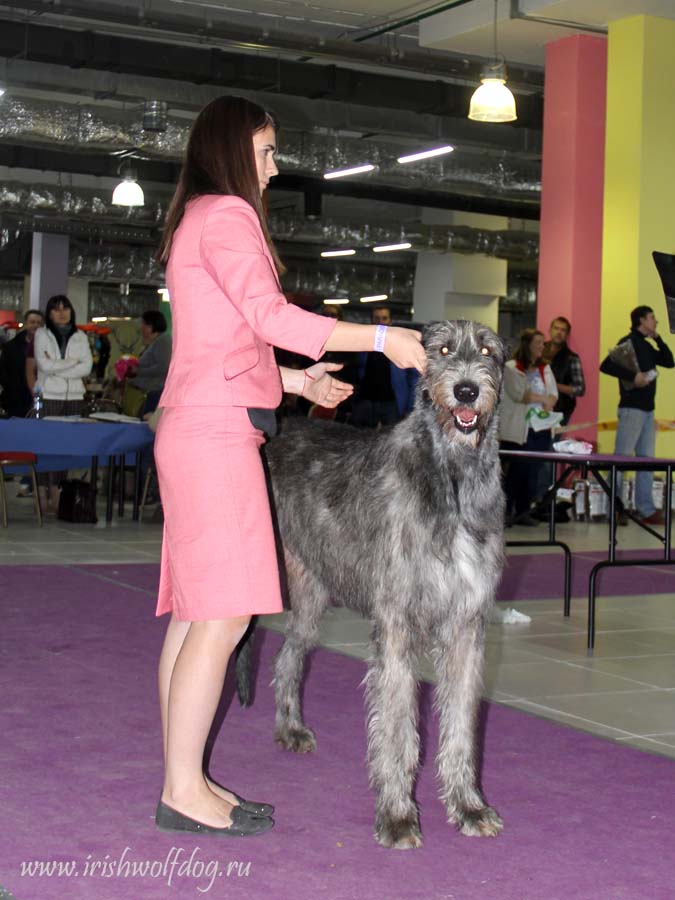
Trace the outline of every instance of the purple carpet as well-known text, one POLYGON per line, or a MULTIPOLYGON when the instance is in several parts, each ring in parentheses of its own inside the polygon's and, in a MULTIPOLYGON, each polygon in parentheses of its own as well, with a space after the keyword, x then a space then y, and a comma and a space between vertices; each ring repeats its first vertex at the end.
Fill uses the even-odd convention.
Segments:
POLYGON ((22 900, 186 898, 200 896, 262 898, 269 900, 442 900, 512 900, 636 898, 671 900, 675 876, 672 849, 675 814, 672 803, 674 763, 493 704, 484 705, 482 717, 482 780, 486 794, 506 820, 505 834, 495 840, 462 837, 445 823, 433 770, 436 740, 428 690, 423 691, 425 750, 418 788, 425 845, 420 851, 398 852, 381 849, 372 839, 373 797, 366 784, 361 662, 322 650, 313 656, 305 693, 306 717, 317 733, 319 749, 313 756, 293 756, 274 745, 270 665, 279 637, 259 630, 260 655, 256 702, 250 710, 240 710, 226 687, 227 715, 213 753, 211 772, 246 796, 276 803, 277 826, 261 838, 223 840, 160 834, 151 820, 161 784, 159 724, 155 696, 155 666, 165 624, 154 619, 154 601, 147 584, 135 584, 138 566, 74 567, 25 566, 2 568, 3 626, 0 636, 0 678, 3 686, 0 806, 0 885, 22 900), (59 870, 20 874, 23 862, 61 863, 59 870))
MULTIPOLYGON (((510 602, 535 599, 562 599, 564 587, 564 557, 562 551, 552 553, 516 555, 508 557, 501 584, 497 594, 497 600, 510 602)), ((639 596, 664 593, 675 593, 675 565, 637 566, 601 570, 597 578, 596 589, 600 596, 639 596)), ((593 566, 607 558, 606 552, 572 553, 572 597, 587 597, 590 572, 593 566)), ((661 550, 649 551, 641 550, 638 555, 652 559, 662 558, 661 550)), ((635 558, 639 551, 618 551, 616 559, 635 558)))
MULTIPOLYGON (((550 553, 514 555, 508 557, 501 584, 497 594, 497 600, 511 603, 524 600, 541 599, 562 599, 564 580, 564 558, 561 550, 550 553)), ((633 567, 601 571, 597 580, 598 593, 602 596, 637 596, 661 593, 675 593, 675 566, 664 566, 633 567)), ((159 565, 142 563, 121 566, 99 565, 84 566, 79 568, 121 581, 153 593, 157 592, 159 565)), ((572 597, 586 597, 588 592, 588 581, 591 567, 607 556, 602 552, 573 553, 572 570, 572 597)), ((641 551, 641 555, 656 559, 661 557, 661 550, 641 551)), ((636 551, 620 551, 617 555, 618 559, 634 556, 636 551)))

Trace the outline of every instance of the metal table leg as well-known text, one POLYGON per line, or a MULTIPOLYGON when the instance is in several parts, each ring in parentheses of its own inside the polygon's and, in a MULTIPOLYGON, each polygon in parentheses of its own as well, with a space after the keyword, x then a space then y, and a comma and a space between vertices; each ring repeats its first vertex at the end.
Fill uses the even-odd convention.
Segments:
POLYGON ((115 476, 115 456, 108 456, 108 463, 107 495, 106 506, 106 522, 111 524, 113 517, 114 478, 115 476))
POLYGON ((133 507, 132 520, 135 522, 139 521, 140 498, 141 486, 141 452, 137 451, 135 459, 133 497, 133 507))

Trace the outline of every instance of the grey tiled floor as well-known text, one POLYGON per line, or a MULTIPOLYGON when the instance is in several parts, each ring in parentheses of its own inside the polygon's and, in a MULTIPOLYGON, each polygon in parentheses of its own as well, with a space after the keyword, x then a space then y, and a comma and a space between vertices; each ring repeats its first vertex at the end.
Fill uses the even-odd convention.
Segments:
MULTIPOLYGON (((532 617, 530 624, 489 626, 486 652, 485 695, 497 702, 647 751, 675 758, 675 588, 672 595, 600 597, 596 649, 591 656, 586 651, 586 599, 573 600, 571 618, 562 617, 562 601, 534 600, 513 603, 514 608, 532 617)), ((133 524, 129 517, 116 521, 112 527, 77 526, 49 520, 41 530, 33 523, 31 501, 15 499, 15 486, 9 482, 10 528, 0 530, 0 564, 133 563, 159 561, 162 526, 153 523, 133 524)), ((359 659, 367 656, 369 624, 347 609, 335 608, 328 611, 321 628, 321 644, 359 659)), ((576 551, 605 550, 607 538, 606 525, 572 523, 560 527, 560 536, 576 551)), ((657 541, 632 524, 619 530, 621 548, 659 547, 657 541)), ((532 538, 534 529, 513 529, 508 532, 509 539, 532 538)), ((265 627, 281 631, 284 616, 265 617, 265 627)), ((626 579, 632 586, 640 576, 638 569, 626 569, 626 579)), ((423 676, 433 681, 434 677, 430 662, 423 663, 423 676)), ((545 532, 543 525, 535 534, 543 539, 545 532)), ((510 552, 533 552, 514 547, 510 552)))

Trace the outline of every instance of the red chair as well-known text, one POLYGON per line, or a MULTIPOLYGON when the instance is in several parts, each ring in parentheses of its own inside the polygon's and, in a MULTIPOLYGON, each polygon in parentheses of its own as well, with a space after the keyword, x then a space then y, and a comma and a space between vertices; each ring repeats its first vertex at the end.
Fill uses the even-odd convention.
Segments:
POLYGON ((8 527, 7 508, 7 500, 5 487, 4 466, 25 466, 30 469, 32 481, 35 511, 37 516, 39 525, 42 526, 42 518, 35 467, 37 460, 36 455, 30 452, 12 451, 0 451, 0 507, 3 527, 8 527))

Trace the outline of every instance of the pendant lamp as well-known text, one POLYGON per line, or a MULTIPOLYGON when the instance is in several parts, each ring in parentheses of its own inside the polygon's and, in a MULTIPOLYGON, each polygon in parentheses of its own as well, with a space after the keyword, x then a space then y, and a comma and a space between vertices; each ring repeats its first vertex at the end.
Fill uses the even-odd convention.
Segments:
POLYGON ((512 93, 506 84, 506 69, 503 58, 498 55, 497 48, 497 26, 498 0, 494 0, 493 47, 493 61, 483 69, 481 77, 481 85, 476 89, 471 98, 468 118, 476 121, 497 123, 513 121, 517 119, 515 99, 512 93))
POLYGON ((122 163, 119 173, 123 180, 115 187, 112 197, 112 204, 122 206, 132 207, 144 205, 144 193, 137 181, 137 172, 132 168, 122 163))

